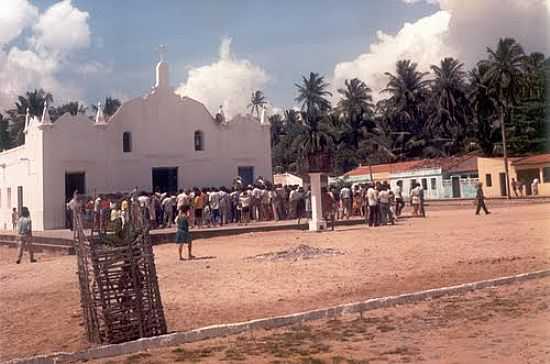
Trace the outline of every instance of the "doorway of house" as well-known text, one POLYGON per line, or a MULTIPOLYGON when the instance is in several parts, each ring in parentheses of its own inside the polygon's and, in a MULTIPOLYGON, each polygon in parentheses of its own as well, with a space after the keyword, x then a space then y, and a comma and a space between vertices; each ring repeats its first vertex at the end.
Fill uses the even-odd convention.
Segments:
POLYGON ((540 178, 540 174, 539 169, 526 169, 522 170, 518 170, 517 173, 517 177, 518 181, 521 181, 525 187, 527 196, 532 194, 531 185, 532 181, 536 178, 540 178))
POLYGON ((159 167, 152 169, 152 185, 155 192, 175 194, 178 189, 178 167, 159 167))
POLYGON ((461 197, 460 186, 460 177, 456 176, 452 176, 454 177, 451 177, 452 187, 452 197, 455 198, 459 198, 461 197))
POLYGON ((501 172, 499 175, 500 193, 502 197, 503 195, 503 197, 507 195, 506 175, 506 174, 501 172))
POLYGON ((85 172, 72 172, 65 174, 65 195, 66 201, 69 201, 72 197, 75 191, 78 191, 79 194, 85 194, 86 189, 85 188, 85 172))

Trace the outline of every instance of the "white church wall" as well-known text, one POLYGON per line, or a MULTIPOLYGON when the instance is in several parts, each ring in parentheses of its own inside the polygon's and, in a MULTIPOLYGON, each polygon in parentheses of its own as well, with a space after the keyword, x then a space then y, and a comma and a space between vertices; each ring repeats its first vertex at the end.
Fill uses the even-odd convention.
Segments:
POLYGON ((85 190, 78 192, 92 196, 95 191, 100 192, 109 190, 110 186, 108 169, 106 169, 107 153, 105 149, 103 138, 105 130, 95 126, 92 121, 81 115, 73 116, 67 113, 56 121, 54 125, 44 131, 44 185, 45 225, 47 229, 65 227, 65 206, 66 202, 65 189, 65 173, 85 173, 85 190))
POLYGON ((31 218, 33 222, 33 229, 38 230, 44 230, 44 225, 43 216, 44 216, 43 193, 42 184, 43 186, 42 139, 42 131, 37 128, 38 119, 34 119, 25 137, 26 143, 22 146, 0 153, 0 230, 11 230, 11 216, 12 208, 17 208, 21 206, 27 206, 31 214, 31 218), (19 204, 19 188, 21 189, 22 195, 22 200, 19 204))

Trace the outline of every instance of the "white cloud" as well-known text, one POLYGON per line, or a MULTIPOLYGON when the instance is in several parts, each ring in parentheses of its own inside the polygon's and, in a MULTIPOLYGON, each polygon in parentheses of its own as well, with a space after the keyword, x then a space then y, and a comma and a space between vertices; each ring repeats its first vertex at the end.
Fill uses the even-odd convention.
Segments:
POLYGON ((448 39, 449 46, 456 50, 459 56, 468 66, 472 66, 474 62, 482 57, 486 57, 486 47, 494 48, 499 38, 506 37, 514 37, 528 52, 537 51, 550 52, 550 18, 548 14, 550 0, 440 0, 441 9, 450 12, 452 16, 449 26, 448 39))
POLYGON ((38 9, 34 6, 30 4, 28 0, 2 0, 0 15, 0 46, 1 48, 3 43, 5 45, 17 37, 22 33, 23 29, 32 24, 38 16, 38 9))
POLYGON ((49 52, 61 52, 88 47, 90 43, 90 31, 88 23, 89 14, 80 10, 72 5, 71 0, 64 0, 51 6, 46 12, 41 15, 37 24, 33 26, 33 36, 31 41, 37 50, 49 52))
POLYGON ((42 88, 52 93, 58 102, 80 98, 81 90, 67 83, 60 82, 57 77, 59 72, 63 67, 80 69, 84 72, 89 72, 98 69, 98 64, 92 62, 82 65, 72 65, 68 58, 77 49, 88 47, 90 43, 90 31, 88 23, 89 14, 73 6, 70 0, 63 0, 51 6, 43 13, 39 15, 36 7, 32 6, 28 0, 2 0, 2 13, 0 13, 0 28, 0 40, 14 40, 21 35, 28 29, 32 31, 32 36, 26 39, 28 48, 24 49, 14 46, 10 48, 6 43, 0 45, 0 83, 2 87, 0 91, 0 110, 12 107, 16 96, 35 88, 42 88))
POLYGON ((335 66, 333 79, 331 83, 335 89, 342 87, 345 80, 357 77, 362 80, 377 93, 386 86, 387 78, 383 72, 394 72, 396 61, 400 59, 410 59, 418 63, 421 70, 428 70, 430 65, 445 56, 453 54, 452 50, 445 45, 445 36, 449 26, 450 14, 445 11, 440 11, 430 16, 425 17, 414 23, 405 23, 400 31, 395 35, 390 35, 381 31, 377 32, 377 41, 369 47, 369 51, 361 55, 353 61, 340 63, 335 66))
POLYGON ((384 88, 387 82, 384 72, 392 72, 396 61, 400 59, 410 59, 418 63, 421 70, 428 71, 430 65, 439 63, 443 57, 451 56, 460 59, 468 68, 487 55, 486 47, 494 48, 499 38, 512 37, 522 44, 527 52, 537 51, 550 52, 550 0, 400 0, 406 3, 426 2, 439 5, 440 10, 433 14, 422 18, 413 23, 405 23, 397 34, 391 35, 378 31, 377 40, 367 51, 351 61, 339 63, 335 66, 332 84, 335 89, 341 87, 345 79, 357 77, 363 80, 376 92, 384 88))
POLYGON ((231 38, 224 38, 219 49, 219 57, 213 64, 197 67, 191 67, 188 71, 188 79, 177 88, 176 92, 181 95, 190 97, 204 103, 211 113, 215 113, 220 105, 223 105, 225 116, 232 117, 239 113, 245 113, 251 94, 254 90, 262 90, 270 78, 264 69, 245 59, 239 59, 234 57, 231 51, 231 38))

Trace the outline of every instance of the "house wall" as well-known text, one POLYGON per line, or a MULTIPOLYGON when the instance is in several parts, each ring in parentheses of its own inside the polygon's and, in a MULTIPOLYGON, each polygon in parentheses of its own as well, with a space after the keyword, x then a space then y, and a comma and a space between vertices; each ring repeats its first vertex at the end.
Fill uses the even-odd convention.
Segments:
POLYGON ((12 208, 17 208, 21 206, 25 206, 29 208, 34 230, 42 230, 44 226, 43 183, 43 168, 42 157, 43 153, 42 136, 42 131, 37 127, 38 119, 33 119, 27 132, 25 137, 26 141, 25 145, 0 153, 0 230, 11 230, 11 216, 12 208), (22 187, 23 197, 22 201, 18 200, 18 187, 22 187), (8 198, 8 189, 11 195, 8 198))
POLYGON ((442 173, 440 168, 427 168, 425 169, 420 169, 396 173, 392 173, 389 179, 389 182, 392 189, 396 189, 398 181, 402 180, 402 193, 405 198, 409 198, 412 182, 414 179, 418 183, 422 183, 422 179, 426 180, 427 187, 424 193, 425 199, 439 199, 444 198, 444 194, 442 173), (432 186, 432 178, 434 181, 435 186, 432 186))
MULTIPOLYGON (((505 173, 504 163, 502 158, 478 158, 478 167, 479 179, 483 184, 483 190, 486 197, 501 197, 500 173, 505 173), (488 175, 490 175, 491 183, 488 180, 488 175)), ((517 178, 516 172, 511 163, 510 160, 508 165, 510 181, 517 178)))
POLYGON ((514 166, 514 170, 516 174, 520 174, 522 170, 530 169, 538 169, 539 179, 539 195, 546 196, 550 196, 550 179, 548 178, 544 181, 543 168, 550 168, 550 163, 540 163, 542 164, 530 165, 518 166, 514 166))

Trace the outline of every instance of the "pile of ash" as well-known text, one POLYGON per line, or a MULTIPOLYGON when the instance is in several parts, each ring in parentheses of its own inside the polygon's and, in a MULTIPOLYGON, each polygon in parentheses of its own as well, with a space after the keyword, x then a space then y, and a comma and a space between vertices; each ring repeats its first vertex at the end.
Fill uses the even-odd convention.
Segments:
POLYGON ((342 255, 344 254, 344 252, 331 248, 316 248, 303 244, 301 244, 294 248, 287 250, 276 252, 261 254, 246 258, 247 260, 266 261, 270 261, 274 262, 279 261, 294 261, 312 259, 322 257, 342 255))

